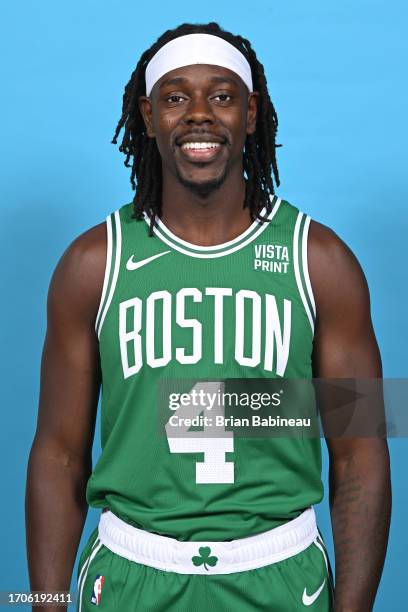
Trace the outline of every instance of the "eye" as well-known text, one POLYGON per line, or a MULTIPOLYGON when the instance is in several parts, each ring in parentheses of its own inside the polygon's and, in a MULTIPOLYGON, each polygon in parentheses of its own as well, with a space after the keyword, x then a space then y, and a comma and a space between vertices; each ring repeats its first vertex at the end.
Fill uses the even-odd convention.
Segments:
POLYGON ((176 104, 185 99, 182 96, 175 94, 172 95, 166 98, 166 102, 173 104, 176 104))
POLYGON ((222 94, 218 94, 212 98, 215 100, 221 102, 228 102, 232 100, 232 96, 228 94, 224 93, 220 93, 222 94))

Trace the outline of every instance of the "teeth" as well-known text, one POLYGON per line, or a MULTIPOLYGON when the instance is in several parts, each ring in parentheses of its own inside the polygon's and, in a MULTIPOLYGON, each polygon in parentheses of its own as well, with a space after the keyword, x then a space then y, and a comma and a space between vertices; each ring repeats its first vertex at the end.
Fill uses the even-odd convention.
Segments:
POLYGON ((212 142, 189 142, 182 144, 182 149, 207 149, 216 148, 220 146, 220 143, 212 142))

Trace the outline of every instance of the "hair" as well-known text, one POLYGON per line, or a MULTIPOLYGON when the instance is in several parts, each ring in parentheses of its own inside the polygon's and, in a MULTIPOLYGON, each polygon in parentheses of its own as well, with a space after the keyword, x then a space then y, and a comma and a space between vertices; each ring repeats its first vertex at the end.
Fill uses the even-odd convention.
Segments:
POLYGON ((124 128, 123 138, 118 150, 125 154, 125 166, 131 168, 130 182, 135 193, 133 201, 133 218, 141 219, 145 211, 150 219, 150 235, 152 235, 156 217, 161 217, 162 183, 162 167, 161 158, 155 139, 147 136, 145 125, 139 107, 139 97, 145 95, 145 71, 148 63, 160 48, 173 39, 189 34, 204 33, 219 36, 237 48, 246 58, 251 68, 254 90, 259 93, 257 111, 256 131, 247 136, 243 153, 243 170, 246 176, 246 188, 244 206, 249 208, 252 220, 257 219, 265 220, 260 213, 265 206, 267 216, 272 208, 271 197, 274 193, 274 180, 278 187, 280 183, 276 157, 276 145, 275 141, 278 125, 277 115, 269 95, 263 66, 258 60, 255 52, 247 39, 224 30, 215 22, 205 24, 183 24, 162 34, 154 44, 142 54, 124 90, 121 116, 116 128, 112 143, 117 145, 117 138, 124 128))

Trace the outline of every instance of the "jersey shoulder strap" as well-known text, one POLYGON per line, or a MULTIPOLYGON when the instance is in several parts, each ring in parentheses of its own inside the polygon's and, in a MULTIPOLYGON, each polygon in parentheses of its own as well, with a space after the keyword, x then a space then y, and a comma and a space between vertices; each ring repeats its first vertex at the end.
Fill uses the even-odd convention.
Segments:
POLYGON ((107 245, 105 269, 104 279, 101 297, 95 324, 95 329, 99 339, 103 324, 113 298, 119 275, 123 249, 131 242, 140 244, 143 236, 147 235, 147 227, 144 221, 137 223, 133 217, 133 203, 131 202, 111 213, 106 218, 106 225, 107 245), (133 233, 137 230, 137 236, 133 233))
POLYGON ((293 268, 297 286, 308 318, 313 332, 314 331, 316 316, 316 307, 310 278, 308 262, 308 239, 311 217, 287 201, 282 199, 281 206, 281 214, 278 221, 284 227, 290 228, 292 245, 293 261, 293 268))
POLYGON ((121 257, 122 229, 120 217, 120 210, 115 211, 106 217, 106 226, 107 244, 105 270, 102 292, 95 323, 95 328, 98 338, 99 338, 103 323, 112 300, 118 277, 121 257))

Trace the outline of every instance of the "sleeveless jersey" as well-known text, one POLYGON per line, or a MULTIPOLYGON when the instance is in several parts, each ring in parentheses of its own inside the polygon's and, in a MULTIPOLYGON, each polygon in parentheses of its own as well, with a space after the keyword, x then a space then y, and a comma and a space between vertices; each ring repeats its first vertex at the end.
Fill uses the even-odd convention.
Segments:
POLYGON ((274 196, 268 222, 256 220, 240 235, 227 243, 206 247, 194 245, 177 237, 159 220, 152 236, 148 235, 149 219, 132 220, 132 204, 126 205, 107 217, 107 260, 101 300, 96 322, 99 344, 102 379, 101 421, 101 453, 87 485, 87 500, 90 506, 109 509, 123 520, 142 529, 182 540, 203 541, 228 540, 251 536, 283 524, 323 498, 320 437, 242 437, 229 433, 223 438, 199 439, 190 428, 183 439, 167 436, 158 426, 158 392, 163 381, 214 381, 228 379, 311 379, 315 304, 307 266, 307 241, 310 217, 286 201, 274 196))

